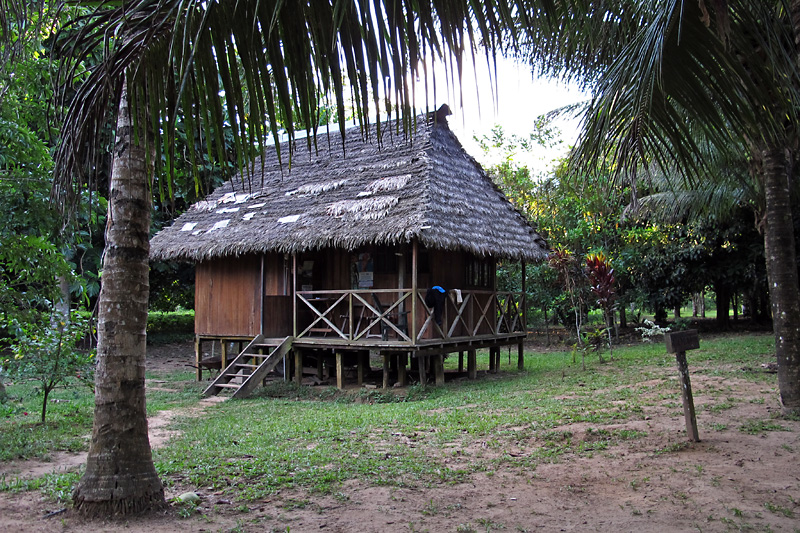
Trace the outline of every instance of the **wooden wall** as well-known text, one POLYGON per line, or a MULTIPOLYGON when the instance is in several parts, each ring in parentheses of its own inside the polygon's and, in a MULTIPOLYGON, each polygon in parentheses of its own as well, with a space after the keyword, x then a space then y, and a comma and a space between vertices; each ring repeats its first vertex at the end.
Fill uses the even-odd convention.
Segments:
POLYGON ((260 330, 261 313, 260 309, 261 301, 259 293, 261 289, 261 258, 253 255, 244 257, 220 259, 201 263, 196 265, 195 312, 195 333, 201 335, 230 336, 256 336, 260 330))
MULTIPOLYGON (((265 311, 262 324, 260 291, 262 286, 261 256, 253 255, 202 262, 196 266, 195 329, 197 334, 220 336, 256 336, 261 330, 267 337, 279 337, 291 334, 292 324, 292 286, 291 259, 281 254, 267 254, 264 258, 264 299, 265 311)), ((470 287, 465 274, 470 256, 464 252, 427 250, 419 265, 418 286, 423 292, 434 284, 447 288, 492 290, 495 283, 493 261, 491 271, 490 287, 470 287)), ((350 265, 355 252, 328 249, 297 255, 298 268, 306 261, 314 261, 313 276, 313 287, 315 291, 351 289, 350 265)), ((398 273, 385 271, 375 273, 374 289, 392 289, 398 287, 398 273)), ((404 288, 411 288, 412 281, 410 246, 396 259, 405 263, 404 288)), ((372 253, 383 253, 385 257, 394 258, 396 249, 388 247, 364 249, 372 253)), ((418 311, 418 329, 422 324, 424 315, 418 311)), ((467 332, 455 331, 456 336, 467 332)))

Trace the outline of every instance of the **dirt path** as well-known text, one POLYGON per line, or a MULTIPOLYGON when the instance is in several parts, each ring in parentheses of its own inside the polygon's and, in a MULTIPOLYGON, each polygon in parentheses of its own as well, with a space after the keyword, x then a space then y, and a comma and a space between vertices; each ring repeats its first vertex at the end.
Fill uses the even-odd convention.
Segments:
MULTIPOLYGON (((800 532, 800 422, 778 419, 777 386, 715 376, 713 372, 699 372, 692 376, 702 443, 687 443, 679 402, 673 394, 660 398, 659 385, 678 386, 673 377, 639 384, 637 390, 651 398, 641 415, 602 429, 635 432, 643 436, 618 443, 585 456, 561 455, 551 463, 543 462, 531 468, 514 467, 510 461, 499 461, 496 469, 470 476, 468 483, 435 485, 412 489, 376 486, 353 479, 328 496, 287 490, 261 501, 241 503, 198 487, 167 486, 169 497, 187 490, 197 491, 202 499, 198 513, 183 520, 174 509, 160 515, 129 519, 121 523, 86 522, 66 514, 43 518, 56 504, 41 501, 36 491, 20 494, 0 493, 0 531, 72 532, 129 531, 137 533, 235 531, 348 532, 629 531, 644 532, 684 531, 721 532, 731 531, 800 532), (730 401, 726 409, 703 409, 722 395, 730 401), (770 422, 770 429, 743 431, 753 421, 770 422)), ((149 421, 154 447, 162 444, 171 434, 165 427, 174 415, 197 416, 204 408, 202 402, 198 407, 165 412, 149 421)), ((590 443, 597 439, 597 427, 575 423, 556 428, 575 442, 590 443)), ((521 439, 513 449, 495 452, 490 449, 465 451, 522 457, 543 443, 521 439)), ((58 457, 45 471, 69 467, 69 458, 58 457)), ((42 465, 29 464, 27 472, 42 472, 42 465)), ((456 455, 450 460, 453 467, 465 459, 456 455)))

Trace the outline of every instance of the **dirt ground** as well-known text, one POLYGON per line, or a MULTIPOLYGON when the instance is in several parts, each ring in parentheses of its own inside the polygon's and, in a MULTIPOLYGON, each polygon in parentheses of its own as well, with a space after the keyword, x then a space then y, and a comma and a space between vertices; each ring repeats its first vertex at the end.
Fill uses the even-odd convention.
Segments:
MULTIPOLYGON (((720 396, 736 399, 732 408, 716 411, 698 410, 700 443, 687 443, 683 418, 672 401, 645 407, 644 416, 606 429, 627 429, 647 432, 644 438, 624 441, 590 457, 561 456, 554 464, 540 464, 531 472, 505 469, 473 475, 467 483, 410 489, 371 486, 357 480, 346 483, 335 495, 321 496, 286 490, 266 500, 242 504, 196 487, 175 487, 168 490, 168 498, 192 489, 201 496, 200 513, 181 519, 174 508, 157 515, 116 522, 87 522, 66 512, 46 517, 60 508, 57 503, 42 501, 38 493, 0 493, 0 531, 74 532, 129 531, 134 533, 240 531, 344 532, 593 531, 773 531, 800 532, 800 421, 773 420, 786 430, 744 433, 738 428, 748 419, 768 420, 779 411, 776 382, 767 386, 720 377, 695 366, 691 378, 698 407, 720 396)), ((30 462, 0 465, 0 477, 32 476, 79 467, 85 456, 59 453, 51 463, 30 462)), ((190 345, 175 345, 152 350, 147 363, 155 370, 185 365, 192 357, 190 345)), ((165 429, 172 417, 202 414, 203 401, 191 409, 162 413, 150 421, 152 445, 161 446, 172 435, 165 429)), ((571 424, 557 429, 572 432, 574 439, 591 440, 587 425, 571 424)), ((507 453, 526 454, 525 442, 507 453)), ((664 377, 678 386, 676 376, 664 377)))

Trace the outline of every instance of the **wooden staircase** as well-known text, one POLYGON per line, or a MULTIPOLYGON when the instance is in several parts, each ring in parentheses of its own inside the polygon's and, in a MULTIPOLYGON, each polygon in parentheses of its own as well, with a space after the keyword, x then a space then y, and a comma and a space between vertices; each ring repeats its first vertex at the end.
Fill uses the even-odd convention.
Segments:
POLYGON ((283 339, 269 341, 259 334, 226 368, 221 370, 220 374, 207 388, 203 393, 206 396, 216 395, 227 390, 233 391, 232 398, 243 398, 248 396, 258 385, 263 379, 283 358, 290 351, 294 338, 290 336, 283 339))

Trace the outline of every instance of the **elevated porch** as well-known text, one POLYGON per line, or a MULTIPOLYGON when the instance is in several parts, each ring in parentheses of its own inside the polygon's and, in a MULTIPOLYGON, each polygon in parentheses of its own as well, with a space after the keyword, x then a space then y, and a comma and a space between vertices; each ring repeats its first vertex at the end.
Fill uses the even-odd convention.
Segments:
MULTIPOLYGON (((440 309, 440 324, 436 319, 436 310, 425 305, 425 291, 409 289, 343 290, 298 291, 291 302, 292 329, 291 348, 279 370, 284 379, 293 379, 302 384, 304 366, 309 363, 317 365, 305 369, 322 380, 324 376, 335 376, 337 387, 345 387, 345 368, 356 366, 359 386, 369 371, 369 354, 378 355, 383 361, 383 386, 388 387, 395 383, 407 385, 409 373, 417 372, 419 381, 425 383, 430 373, 437 384, 444 382, 443 360, 448 354, 459 353, 459 372, 464 371, 464 355, 467 359, 466 372, 471 379, 477 376, 476 351, 488 348, 490 352, 489 372, 497 371, 501 346, 518 346, 518 368, 524 366, 522 344, 525 339, 523 293, 483 290, 461 291, 460 298, 454 290, 445 296, 440 309)), ((227 352, 239 351, 252 339, 245 337, 218 338, 225 344, 238 344, 238 348, 223 349, 219 368, 224 369, 233 357, 227 352)), ((203 377, 202 342, 217 340, 207 336, 197 336, 197 354, 198 380, 203 377)))

